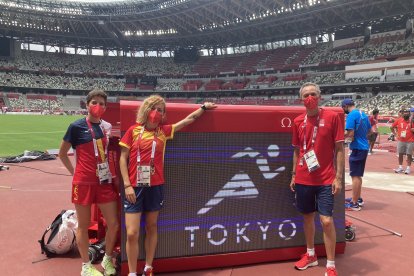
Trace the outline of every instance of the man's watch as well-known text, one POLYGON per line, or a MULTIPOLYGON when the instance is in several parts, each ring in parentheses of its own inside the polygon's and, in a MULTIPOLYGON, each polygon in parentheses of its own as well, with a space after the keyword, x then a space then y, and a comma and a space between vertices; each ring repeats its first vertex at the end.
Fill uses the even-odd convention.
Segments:
POLYGON ((202 106, 201 104, 201 110, 202 108, 205 112, 207 110, 206 106, 203 104, 202 106))

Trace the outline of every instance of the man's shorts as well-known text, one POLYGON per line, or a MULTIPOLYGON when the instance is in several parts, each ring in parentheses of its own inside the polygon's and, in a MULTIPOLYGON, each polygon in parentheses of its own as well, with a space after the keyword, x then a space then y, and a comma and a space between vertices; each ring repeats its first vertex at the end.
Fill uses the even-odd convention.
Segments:
POLYGON ((397 144, 397 152, 400 154, 412 155, 413 153, 414 146, 414 142, 403 142, 399 141, 397 144))
POLYGON ((311 185, 295 184, 295 190, 296 206, 299 212, 303 214, 312 213, 316 211, 321 215, 328 216, 333 216, 334 200, 334 196, 332 193, 332 185, 316 185, 318 186, 311 185))
POLYGON ((134 191, 136 196, 136 200, 135 204, 130 203, 128 200, 124 199, 124 209, 125 213, 136 213, 145 212, 158 211, 162 209, 164 201, 164 185, 157 185, 159 186, 147 187, 134 187, 134 191))
POLYGON ((357 176, 362 177, 364 174, 365 167, 366 161, 368 154, 368 150, 365 150, 353 149, 349 159, 350 176, 357 176))
POLYGON ((378 134, 379 133, 373 132, 368 135, 368 140, 371 142, 375 142, 377 138, 378 134))
POLYGON ((96 184, 90 184, 92 185, 86 184, 72 184, 72 203, 82 205, 100 204, 105 203, 116 201, 118 199, 118 195, 115 191, 113 184, 102 184, 104 185, 96 184))

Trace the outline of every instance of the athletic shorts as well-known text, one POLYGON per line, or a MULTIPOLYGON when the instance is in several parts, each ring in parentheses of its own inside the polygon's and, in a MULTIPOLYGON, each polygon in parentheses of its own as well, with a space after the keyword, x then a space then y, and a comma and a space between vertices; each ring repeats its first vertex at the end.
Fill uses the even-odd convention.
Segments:
POLYGON ((115 201, 118 199, 118 195, 115 191, 113 184, 103 184, 105 185, 95 184, 90 185, 84 184, 81 185, 77 184, 72 184, 72 203, 82 205, 86 205, 106 203, 115 201))
POLYGON ((350 176, 357 176, 362 177, 364 174, 365 167, 366 161, 368 154, 368 150, 365 150, 353 149, 351 155, 349 156, 349 160, 350 176))
POLYGON ((124 204, 124 209, 125 213, 136 213, 145 212, 158 211, 162 209, 164 201, 164 185, 158 185, 151 187, 134 187, 134 191, 136 196, 136 200, 135 204, 130 203, 129 201, 125 199, 123 200, 124 204))
POLYGON ((332 185, 311 185, 295 184, 295 191, 296 207, 300 213, 305 214, 312 213, 316 211, 321 215, 328 216, 333 216, 334 200, 334 196, 332 193, 332 185))
POLYGON ((368 140, 371 142, 375 142, 377 138, 378 134, 379 133, 373 132, 368 135, 368 140))
POLYGON ((397 152, 400 154, 412 155, 413 153, 414 146, 414 142, 403 142, 399 141, 397 145, 397 152))

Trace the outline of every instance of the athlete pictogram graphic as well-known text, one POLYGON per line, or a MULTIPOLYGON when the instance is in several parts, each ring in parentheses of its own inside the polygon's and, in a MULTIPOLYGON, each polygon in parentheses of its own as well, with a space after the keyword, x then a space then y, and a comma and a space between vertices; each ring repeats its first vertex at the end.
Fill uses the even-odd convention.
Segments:
MULTIPOLYGON (((206 203, 204 207, 200 209, 197 213, 199 215, 205 214, 221 202, 226 198, 256 198, 259 194, 259 192, 249 175, 244 171, 242 170, 236 174, 225 184, 221 190, 220 190, 206 203)), ((250 147, 246 147, 244 150, 235 154, 231 157, 232 159, 249 157, 256 159, 256 163, 265 180, 273 179, 287 168, 283 166, 273 170, 271 170, 268 160, 266 156, 250 147)), ((278 145, 269 145, 267 149, 267 156, 270 158, 275 158, 279 156, 280 152, 278 145)))

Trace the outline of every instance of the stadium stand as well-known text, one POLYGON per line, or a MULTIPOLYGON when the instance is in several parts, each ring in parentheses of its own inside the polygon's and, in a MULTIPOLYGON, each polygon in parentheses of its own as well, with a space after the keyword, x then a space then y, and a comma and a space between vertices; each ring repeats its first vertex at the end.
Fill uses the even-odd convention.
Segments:
POLYGON ((211 82, 206 83, 204 87, 205 91, 221 90, 223 85, 224 81, 219 79, 213 79, 209 81, 211 82))
POLYGON ((79 110, 80 108, 81 97, 79 96, 65 96, 67 97, 63 97, 63 109, 64 111, 68 111, 79 110))
POLYGON ((15 87, 49 88, 54 89, 62 89, 85 90, 90 90, 94 88, 101 88, 105 90, 116 91, 123 91, 125 86, 124 81, 125 80, 82 77, 76 77, 71 75, 53 76, 44 74, 42 75, 26 73, 0 73, 0 86, 15 87))
MULTIPOLYGON (((400 82, 408 91, 406 82, 413 81, 410 64, 399 70, 371 69, 349 69, 350 66, 396 61, 401 64, 414 59, 414 39, 408 28, 409 24, 399 24, 405 20, 395 19, 380 20, 381 28, 372 23, 372 33, 368 34, 354 26, 343 32, 338 30, 338 41, 333 36, 322 41, 322 34, 314 34, 305 40, 297 39, 251 45, 222 48, 212 47, 202 54, 199 51, 195 58, 182 62, 175 62, 170 48, 169 58, 161 54, 162 50, 157 50, 156 56, 148 56, 150 50, 139 50, 142 56, 134 55, 134 48, 128 51, 114 50, 111 56, 108 50, 102 50, 102 56, 92 55, 93 49, 84 49, 84 54, 66 54, 64 49, 54 46, 53 51, 44 46, 42 51, 32 51, 25 47, 14 56, 0 58, 0 86, 2 90, 11 92, 4 93, 0 105, 8 107, 12 110, 47 110, 51 112, 81 110, 85 92, 94 88, 100 88, 110 92, 112 96, 136 99, 154 92, 179 101, 198 102, 207 96, 220 102, 233 104, 294 105, 302 104, 296 97, 299 86, 306 82, 315 82, 321 85, 327 95, 335 92, 364 91, 377 95, 371 99, 358 99, 359 103, 369 109, 377 105, 390 114, 395 113, 397 101, 404 101, 409 105, 413 105, 410 92, 396 96, 396 100, 389 95, 396 85, 400 90, 400 82), (229 48, 233 48, 232 54, 227 54, 229 48)), ((211 35, 216 39, 220 34, 211 35)), ((326 105, 336 105, 334 101, 326 105)), ((227 35, 236 35, 232 32, 227 35)))
POLYGON ((17 68, 21 70, 36 71, 47 71, 84 74, 86 73, 94 75, 103 76, 110 74, 114 75, 133 74, 156 74, 177 75, 190 72, 190 66, 186 64, 175 64, 173 58, 149 57, 141 57, 137 58, 125 57, 110 57, 66 54, 60 53, 55 53, 31 51, 22 51, 20 55, 13 60, 3 61, 0 60, 0 67, 10 67, 17 68))
MULTIPOLYGON (((396 116, 402 105, 409 106, 407 107, 413 106, 414 102, 414 92, 396 92, 392 93, 380 93, 373 97, 366 99, 359 99, 354 101, 357 107, 366 112, 369 113, 376 108, 380 110, 381 114, 385 115, 396 116)), ((340 106, 341 102, 340 100, 331 100, 327 102, 326 101, 325 106, 340 106)))
POLYGON ((7 106, 6 105, 3 95, 3 93, 0 93, 0 110, 3 111, 3 107, 7 106))
POLYGON ((188 80, 188 81, 182 84, 182 90, 185 91, 196 91, 200 89, 202 87, 203 83, 201 80, 188 80))
POLYGON ((183 81, 179 81, 173 80, 175 81, 159 81, 158 84, 155 89, 157 91, 179 91, 181 90, 183 85, 183 81))
MULTIPOLYGON (((9 87, 24 87, 77 90, 88 90, 97 87, 110 91, 137 90, 178 91, 193 91, 201 89, 200 80, 188 80, 186 85, 185 74, 200 76, 214 76, 222 82, 228 82, 223 89, 245 89, 246 85, 232 85, 240 81, 224 80, 217 76, 235 74, 234 80, 239 79, 238 74, 261 74, 262 70, 270 70, 272 74, 265 76, 259 76, 249 84, 249 89, 260 89, 270 87, 298 86, 307 81, 317 81, 322 84, 327 83, 341 83, 376 82, 380 81, 380 77, 366 78, 345 78, 343 72, 338 71, 329 73, 314 71, 300 74, 296 73, 285 75, 294 70, 299 70, 301 66, 316 64, 323 66, 328 64, 343 65, 350 64, 354 61, 375 59, 380 60, 386 57, 401 58, 414 53, 414 40, 410 38, 404 39, 399 35, 394 37, 390 36, 385 39, 374 39, 362 47, 357 48, 347 45, 346 49, 333 48, 332 42, 322 43, 315 46, 295 46, 234 55, 202 57, 193 65, 187 64, 175 64, 172 58, 150 57, 107 57, 24 51, 14 59, 0 59, 0 86, 9 87), (140 77, 148 74, 159 75, 160 83, 157 87, 139 84, 137 88, 136 82, 126 82, 125 77, 129 75, 140 77), (172 76, 180 76, 180 79, 168 79, 172 76), (196 88, 192 85, 197 83, 196 88)), ((222 89, 216 82, 213 86, 211 82, 206 82, 205 90, 209 91, 222 89)))
POLYGON ((27 104, 26 109, 30 111, 37 112, 43 112, 47 111, 50 112, 60 112, 62 111, 63 103, 62 97, 54 95, 47 95, 31 94, 27 94, 26 96, 27 104))
POLYGON ((8 99, 10 111, 24 111, 25 107, 25 101, 24 96, 18 93, 7 93, 6 95, 8 99))

